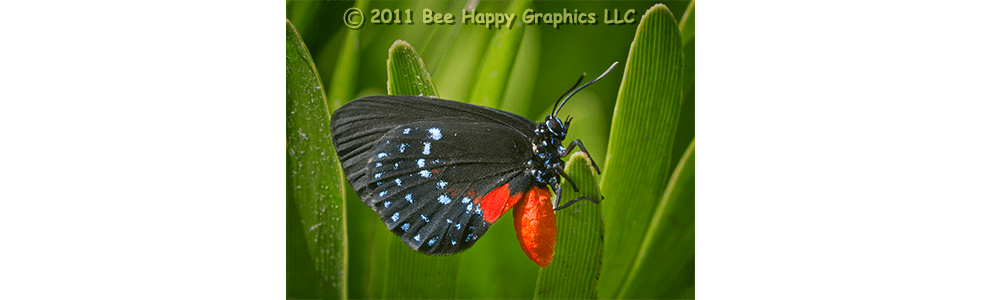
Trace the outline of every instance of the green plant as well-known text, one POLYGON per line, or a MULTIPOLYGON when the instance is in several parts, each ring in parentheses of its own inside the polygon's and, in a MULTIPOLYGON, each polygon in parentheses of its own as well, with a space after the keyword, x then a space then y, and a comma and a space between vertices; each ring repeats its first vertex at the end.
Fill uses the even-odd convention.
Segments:
MULTIPOLYGON (((694 60, 694 4, 668 3, 685 14, 673 14, 668 6, 650 4, 636 27, 603 27, 593 36, 614 42, 624 38, 623 47, 589 49, 562 42, 564 31, 536 26, 517 26, 512 30, 491 30, 471 25, 383 27, 370 25, 358 31, 322 21, 352 4, 288 2, 289 18, 304 20, 297 30, 287 21, 288 156, 287 185, 287 298, 296 298, 693 298, 694 294, 694 76, 690 65, 694 60), (458 255, 439 257, 418 254, 402 244, 348 188, 348 192, 330 142, 328 112, 359 96, 384 93, 432 96, 502 108, 541 122, 556 96, 573 82, 572 75, 585 70, 601 70, 614 60, 623 61, 623 80, 617 81, 620 70, 573 98, 562 112, 575 117, 568 139, 581 138, 603 169, 594 171, 580 153, 568 158, 567 172, 581 187, 577 194, 564 182, 565 198, 581 195, 604 196, 601 206, 586 201, 556 213, 560 234, 553 265, 542 269, 527 259, 516 241, 511 214, 507 214, 472 248, 458 255), (297 33, 315 37, 306 44, 318 54, 312 58, 297 33), (577 60, 576 67, 553 62, 577 60), (326 93, 320 82, 332 82, 326 93), (324 149, 328 157, 314 156, 324 149), (581 58, 606 57, 610 60, 581 58), (675 15, 683 16, 677 24, 675 15)), ((354 5, 367 12, 372 8, 460 11, 465 3, 450 1, 382 3, 358 2, 354 5)), ((520 12, 530 7, 538 11, 561 11, 568 3, 481 2, 478 11, 520 12)), ((579 10, 629 8, 636 3, 588 4, 579 10)), ((589 31, 591 27, 568 27, 573 31, 589 31)))

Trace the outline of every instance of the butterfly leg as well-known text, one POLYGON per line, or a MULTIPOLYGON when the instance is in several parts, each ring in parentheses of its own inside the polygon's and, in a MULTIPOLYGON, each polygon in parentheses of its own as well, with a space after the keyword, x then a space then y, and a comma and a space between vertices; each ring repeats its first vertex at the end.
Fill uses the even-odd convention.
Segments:
POLYGON ((563 169, 557 167, 553 169, 556 170, 566 181, 570 183, 570 184, 574 190, 574 192, 579 192, 578 188, 569 176, 565 173, 563 169))
POLYGON ((551 183, 551 185, 553 189, 556 194, 556 201, 553 205, 554 210, 557 210, 558 205, 561 201, 562 197, 562 193, 561 186, 557 181, 553 180, 551 183))
MULTIPOLYGON (((562 205, 558 205, 561 201, 562 197, 562 192, 561 185, 556 181, 554 179, 551 183, 553 189, 556 193, 556 203, 554 203, 554 212, 568 207, 572 204, 582 200, 589 200, 595 203, 599 204, 599 201, 590 197, 580 197, 569 201, 562 205)), ((560 168, 556 170, 560 170, 560 174, 576 189, 576 188, 572 181, 560 168)), ((603 199, 602 195, 600 199, 603 199)))
POLYGON ((571 200, 564 204, 560 206, 554 208, 554 212, 568 207, 572 204, 578 202, 582 200, 589 200, 594 203, 599 204, 599 201, 590 197, 584 197, 581 197, 571 200))
MULTIPOLYGON (((568 148, 562 154, 563 158, 570 154, 573 150, 577 146, 587 155, 596 171, 600 174, 600 169, 596 162, 586 149, 581 140, 577 139, 570 143, 568 148)), ((579 197, 569 201, 564 204, 554 207, 556 211, 566 208, 575 203, 584 200, 589 200, 599 205, 599 201, 591 197, 579 197)), ((567 180, 573 187, 576 192, 578 190, 573 182, 561 168, 555 168, 563 178, 567 180)), ((554 187, 557 192, 557 205, 561 200, 561 190, 554 187)))
POLYGON ((589 153, 579 138, 570 143, 568 148, 565 149, 565 153, 562 153, 562 157, 565 157, 571 153, 575 147, 579 146, 580 149, 587 155, 598 174, 600 174, 600 169, 595 161, 589 153))

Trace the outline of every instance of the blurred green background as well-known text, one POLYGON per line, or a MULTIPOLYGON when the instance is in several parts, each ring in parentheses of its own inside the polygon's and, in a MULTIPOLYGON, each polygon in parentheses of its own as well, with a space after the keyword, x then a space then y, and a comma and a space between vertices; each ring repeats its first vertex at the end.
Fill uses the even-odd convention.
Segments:
MULTIPOLYGON (((467 102, 478 96, 471 93, 487 51, 499 29, 463 24, 459 21, 461 8, 476 6, 477 12, 507 12, 512 3, 502 1, 287 1, 287 14, 309 51, 326 92, 328 108, 332 111, 347 101, 363 96, 387 94, 387 61, 390 48, 397 39, 407 41, 422 59, 441 98, 467 102), (356 6, 370 19, 372 9, 413 9, 415 24, 366 24, 357 31, 345 26, 342 16, 347 9, 356 6), (424 8, 456 15, 457 25, 426 25, 422 23, 424 8), (343 70, 344 77, 337 77, 338 70, 343 70)), ((558 29, 548 24, 524 25, 519 11, 514 26, 525 26, 510 72, 494 76, 508 76, 508 84, 496 107, 524 116, 535 122, 541 122, 559 95, 568 89, 583 72, 587 81, 595 77, 616 61, 622 63, 604 79, 583 90, 565 106, 558 117, 573 116, 568 140, 581 139, 603 171, 614 109, 630 49, 643 14, 655 4, 663 3, 679 21, 690 3, 685 1, 547 1, 525 4, 537 12, 550 13, 576 10, 597 15, 597 24, 561 24, 558 29), (604 25, 604 11, 623 13, 632 9, 634 24, 604 25)), ((452 257, 460 263, 453 282, 453 298, 469 298, 529 299, 534 297, 540 268, 525 257, 516 240, 511 214, 505 214, 487 233, 473 248, 452 257)), ((391 236, 375 213, 360 201, 348 186, 346 195, 348 252, 347 271, 347 298, 382 298, 386 283, 386 257, 391 236)), ((307 249, 295 204, 288 192, 287 298, 337 298, 336 285, 316 270, 307 249)), ((685 82, 671 162, 672 169, 694 137, 694 38, 684 40, 685 82)), ((678 272, 680 280, 673 279, 668 298, 694 298, 694 261, 678 272)), ((399 293, 390 291, 384 294, 391 298, 399 293)))

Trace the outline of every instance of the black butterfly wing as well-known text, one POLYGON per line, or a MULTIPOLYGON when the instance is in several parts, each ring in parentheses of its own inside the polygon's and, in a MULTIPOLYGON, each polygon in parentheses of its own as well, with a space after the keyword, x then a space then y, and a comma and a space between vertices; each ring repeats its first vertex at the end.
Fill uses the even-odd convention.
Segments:
POLYGON ((512 182, 512 190, 521 189, 529 184, 525 164, 533 154, 528 138, 535 123, 514 114, 473 105, 438 99, 408 96, 376 96, 357 99, 337 110, 332 121, 332 134, 347 178, 363 201, 378 213, 389 229, 415 250, 429 254, 452 254, 468 248, 485 233, 490 223, 486 221, 477 199, 505 183, 512 182))

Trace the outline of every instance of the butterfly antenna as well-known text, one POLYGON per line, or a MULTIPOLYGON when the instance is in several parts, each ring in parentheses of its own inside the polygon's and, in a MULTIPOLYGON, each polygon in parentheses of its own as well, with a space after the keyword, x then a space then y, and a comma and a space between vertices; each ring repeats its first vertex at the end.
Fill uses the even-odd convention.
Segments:
POLYGON ((582 80, 585 77, 586 73, 583 73, 579 78, 575 84, 568 90, 565 92, 559 97, 554 105, 553 110, 553 114, 552 114, 554 117, 557 111, 556 108, 559 103, 565 96, 576 88, 582 80))
POLYGON ((579 91, 605 77, 619 62, 615 62, 603 73, 595 79, 574 90, 558 105, 558 109, 554 110, 553 116, 554 114, 555 116, 558 112, 571 97, 579 91))

